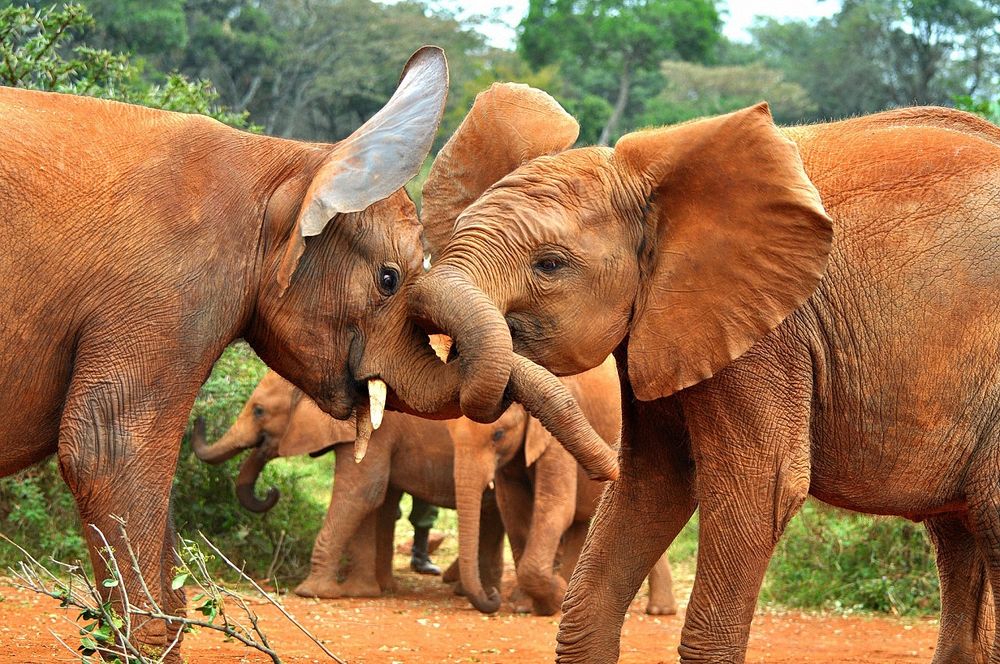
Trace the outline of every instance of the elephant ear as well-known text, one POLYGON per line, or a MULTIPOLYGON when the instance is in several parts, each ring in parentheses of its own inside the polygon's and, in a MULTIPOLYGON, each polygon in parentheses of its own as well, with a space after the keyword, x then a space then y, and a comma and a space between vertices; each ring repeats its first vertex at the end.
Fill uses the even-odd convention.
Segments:
POLYGON ((494 83, 490 88, 478 95, 465 119, 436 157, 422 191, 421 219, 432 256, 436 257, 451 237, 457 217, 487 189, 522 164, 536 157, 563 151, 573 145, 579 133, 579 124, 547 93, 523 84, 511 83, 494 83))
POLYGON ((525 466, 529 467, 537 461, 552 444, 559 445, 558 441, 545 429, 540 422, 533 417, 529 417, 526 425, 525 438, 525 466))
POLYGON ((291 413, 288 427, 278 446, 278 456, 290 457, 322 452, 334 444, 352 442, 355 438, 356 425, 353 419, 345 420, 337 420, 325 413, 309 397, 303 397, 291 413))
POLYGON ((779 132, 765 103, 730 114, 668 128, 632 133, 619 140, 612 158, 620 169, 644 180, 648 201, 641 291, 635 305, 628 346, 628 372, 633 391, 641 401, 664 397, 714 375, 774 328, 812 294, 824 273, 832 243, 832 223, 804 169, 796 146, 779 132))
POLYGON ((398 87, 386 105, 351 135, 333 147, 308 187, 278 273, 278 280, 282 290, 287 289, 305 247, 305 238, 321 234, 328 222, 337 214, 362 211, 377 201, 385 199, 408 182, 419 170, 430 149, 441 120, 447 95, 449 76, 444 52, 439 47, 425 46, 413 54, 403 69, 398 87))

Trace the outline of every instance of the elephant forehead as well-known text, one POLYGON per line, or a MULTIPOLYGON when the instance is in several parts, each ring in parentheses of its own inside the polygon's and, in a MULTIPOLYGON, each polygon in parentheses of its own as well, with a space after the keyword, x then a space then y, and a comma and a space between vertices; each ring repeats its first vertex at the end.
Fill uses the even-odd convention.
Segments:
POLYGON ((533 160, 502 179, 461 215, 456 224, 456 232, 487 229, 502 230, 505 234, 522 235, 541 242, 556 242, 578 233, 581 227, 607 220, 613 211, 611 207, 612 193, 618 180, 605 150, 588 148, 533 160))

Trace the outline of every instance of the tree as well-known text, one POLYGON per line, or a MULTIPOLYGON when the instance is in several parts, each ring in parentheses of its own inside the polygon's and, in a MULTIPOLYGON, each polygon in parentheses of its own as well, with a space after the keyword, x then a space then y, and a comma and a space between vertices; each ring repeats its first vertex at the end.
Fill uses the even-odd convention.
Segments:
POLYGON ((518 49, 534 68, 558 63, 564 76, 580 89, 579 99, 595 94, 609 102, 611 109, 598 138, 598 144, 607 145, 617 133, 637 80, 650 75, 657 76, 660 62, 669 58, 704 61, 709 58, 718 39, 721 22, 713 0, 530 0, 528 14, 519 26, 518 49))
POLYGON ((832 118, 874 112, 885 108, 918 104, 950 104, 954 94, 970 95, 996 87, 995 74, 1000 41, 996 3, 985 0, 845 0, 842 9, 834 16, 812 24, 801 21, 780 22, 773 19, 760 19, 750 31, 766 63, 783 71, 788 79, 803 86, 817 103, 819 118, 832 118))
POLYGON ((650 101, 642 118, 643 124, 660 125, 680 122, 699 117, 725 113, 752 105, 762 100, 769 101, 774 118, 781 123, 794 123, 813 115, 817 106, 800 85, 785 80, 782 73, 759 62, 744 65, 710 66, 674 61, 663 62, 661 69, 667 84, 662 92, 650 101))

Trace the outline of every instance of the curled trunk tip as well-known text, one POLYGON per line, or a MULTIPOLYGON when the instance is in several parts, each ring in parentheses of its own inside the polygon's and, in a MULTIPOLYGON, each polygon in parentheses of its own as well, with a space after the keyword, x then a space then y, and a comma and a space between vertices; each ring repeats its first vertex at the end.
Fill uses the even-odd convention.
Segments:
POLYGON ((263 499, 258 498, 255 492, 256 481, 270 457, 263 447, 258 447, 246 458, 241 466, 237 481, 236 491, 240 504, 246 509, 252 512, 261 513, 269 511, 276 503, 280 496, 280 491, 274 487, 270 487, 266 495, 263 499))
POLYGON ((416 320, 450 336, 458 351, 458 359, 461 382, 459 398, 463 414, 478 422, 493 422, 505 410, 504 395, 509 378, 513 353, 510 332, 503 316, 493 303, 463 271, 449 266, 431 272, 417 283, 411 292, 410 301, 411 313, 416 320))
POLYGON ((490 588, 485 591, 484 597, 472 594, 469 595, 470 602, 476 609, 485 614, 491 614, 497 612, 501 604, 501 598, 499 593, 496 588, 490 588))
POLYGON ((217 444, 209 445, 206 440, 206 426, 204 418, 200 416, 195 421, 191 439, 192 449, 198 459, 204 462, 215 465, 233 458, 246 448, 231 433, 227 433, 217 444))

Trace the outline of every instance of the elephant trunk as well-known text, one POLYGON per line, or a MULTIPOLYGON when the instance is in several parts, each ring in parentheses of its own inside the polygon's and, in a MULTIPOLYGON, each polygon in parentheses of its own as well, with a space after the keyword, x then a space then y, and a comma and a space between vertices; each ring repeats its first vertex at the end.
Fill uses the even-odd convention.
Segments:
POLYGON ((258 498, 255 492, 256 482, 265 465, 273 456, 266 445, 261 445, 254 449, 241 465, 236 484, 236 491, 240 504, 246 509, 252 512, 261 513, 269 511, 276 503, 280 496, 280 491, 274 487, 270 487, 264 499, 258 498))
POLYGON ((495 460, 491 453, 483 458, 460 458, 458 449, 456 449, 456 506, 458 510, 459 545, 459 563, 462 586, 471 604, 482 613, 493 614, 499 609, 501 602, 500 594, 496 588, 483 589, 479 564, 480 522, 483 493, 492 473, 495 460))
POLYGON ((547 370, 521 355, 515 355, 511 373, 510 383, 512 398, 520 403, 553 434, 581 465, 590 478, 597 481, 616 480, 619 474, 617 446, 618 440, 613 448, 597 434, 583 414, 571 393, 561 381, 547 370))
POLYGON ((481 422, 493 422, 504 410, 504 395, 510 375, 513 353, 511 336, 504 318, 485 294, 458 269, 442 269, 434 275, 424 279, 414 287, 410 300, 411 312, 417 320, 451 336, 458 352, 459 372, 461 381, 460 396, 461 410, 468 418, 481 422))
POLYGON ((207 445, 205 422, 202 417, 197 417, 191 439, 193 451, 199 460, 213 465, 221 463, 234 457, 244 450, 259 444, 259 437, 255 434, 251 436, 246 435, 239 420, 233 425, 219 441, 212 445, 207 445))

